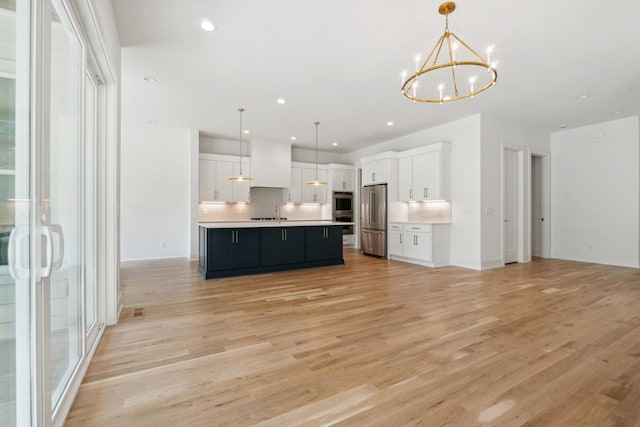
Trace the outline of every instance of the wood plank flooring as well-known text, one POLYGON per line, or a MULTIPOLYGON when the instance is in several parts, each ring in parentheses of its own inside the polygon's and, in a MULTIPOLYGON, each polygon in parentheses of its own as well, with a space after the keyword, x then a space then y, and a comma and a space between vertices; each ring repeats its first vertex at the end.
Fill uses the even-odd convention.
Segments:
POLYGON ((179 260, 126 263, 122 267, 124 308, 119 325, 107 328, 67 420, 67 426, 301 426, 338 425, 351 426, 640 426, 640 270, 555 260, 541 260, 483 272, 450 267, 433 269, 399 262, 375 259, 350 250, 344 252, 346 265, 205 281, 198 276, 195 263, 179 260))

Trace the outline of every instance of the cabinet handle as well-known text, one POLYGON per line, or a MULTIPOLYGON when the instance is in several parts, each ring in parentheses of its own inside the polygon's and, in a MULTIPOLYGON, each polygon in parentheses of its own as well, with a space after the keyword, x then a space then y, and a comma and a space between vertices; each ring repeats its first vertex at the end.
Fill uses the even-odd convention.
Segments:
POLYGON ((409 189, 409 197, 410 195, 409 199, 413 199, 412 193, 412 189, 409 189))
POLYGON ((239 243, 239 231, 237 230, 235 231, 236 235, 236 243, 239 243))
POLYGON ((400 234, 399 237, 399 243, 402 244, 402 234, 400 234))
POLYGON ((343 190, 346 189, 346 182, 343 181, 342 184, 342 188, 343 190))
POLYGON ((425 198, 429 197, 428 196, 428 187, 425 187, 424 190, 425 198))
POLYGON ((313 194, 313 202, 316 202, 317 200, 317 194, 313 194))
POLYGON ((214 200, 218 200, 218 191, 216 190, 214 190, 214 200))
POLYGON ((281 241, 285 240, 284 239, 284 229, 281 229, 281 241))
POLYGON ((417 240, 418 236, 416 235, 414 235, 414 245, 417 245, 417 240))
POLYGON ((286 242, 287 238, 287 231, 288 230, 284 229, 284 239, 286 242))
POLYGON ((375 172, 373 172, 372 175, 372 181, 375 181, 375 172))
POLYGON ((291 202, 291 194, 289 191, 288 196, 288 202, 291 202))

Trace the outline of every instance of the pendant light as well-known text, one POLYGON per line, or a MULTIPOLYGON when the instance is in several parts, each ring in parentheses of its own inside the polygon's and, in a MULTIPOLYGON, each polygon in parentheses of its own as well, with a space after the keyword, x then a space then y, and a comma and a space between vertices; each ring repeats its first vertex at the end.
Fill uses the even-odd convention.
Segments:
POLYGON ((239 175, 227 178, 232 181, 236 181, 240 182, 245 181, 249 181, 253 180, 252 178, 247 176, 243 176, 242 148, 242 138, 243 134, 242 119, 242 113, 245 111, 242 107, 237 110, 240 114, 239 142, 239 175))
POLYGON ((320 181, 318 178, 318 128, 319 122, 314 122, 315 128, 315 180, 306 182, 307 185, 318 186, 327 185, 327 181, 320 181))

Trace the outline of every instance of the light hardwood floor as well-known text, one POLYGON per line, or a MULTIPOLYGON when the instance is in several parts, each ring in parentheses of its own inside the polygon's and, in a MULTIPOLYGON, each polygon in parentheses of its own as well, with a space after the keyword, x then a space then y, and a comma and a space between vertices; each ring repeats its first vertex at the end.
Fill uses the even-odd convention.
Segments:
POLYGON ((299 425, 402 426, 413 425, 436 426, 640 426, 640 270, 555 260, 541 260, 483 272, 450 267, 436 269, 367 257, 348 249, 346 265, 205 281, 198 276, 195 263, 179 260, 126 263, 122 269, 123 312, 119 324, 107 329, 67 420, 67 426, 290 426, 299 425))

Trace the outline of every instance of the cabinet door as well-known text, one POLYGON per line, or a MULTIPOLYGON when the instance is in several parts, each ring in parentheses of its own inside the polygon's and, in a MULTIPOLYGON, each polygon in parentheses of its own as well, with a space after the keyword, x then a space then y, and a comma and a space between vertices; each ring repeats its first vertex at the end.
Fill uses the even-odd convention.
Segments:
POLYGON ((207 229, 208 234, 207 243, 208 248, 207 253, 207 271, 211 271, 228 269, 234 267, 233 258, 233 247, 235 243, 235 230, 229 229, 207 229))
POLYGON ((222 201, 233 201, 233 182, 228 179, 233 176, 233 166, 232 162, 228 161, 219 161, 219 160, 215 162, 216 164, 216 181, 217 199, 215 200, 222 201))
MULTIPOLYGON (((326 203, 326 185, 316 186, 306 184, 306 182, 315 180, 316 176, 316 172, 315 168, 302 168, 301 177, 302 175, 302 203, 318 203, 322 204, 326 203)), ((317 172, 317 178, 321 181, 326 181, 326 170, 319 169, 317 172)))
POLYGON ((306 227, 306 261, 316 261, 342 259, 342 226, 317 226, 315 227, 306 227))
POLYGON ((431 237, 430 233, 418 232, 403 232, 403 256, 424 261, 431 261, 432 257, 431 248, 431 237))
MULTIPOLYGON (((228 201, 239 202, 249 202, 250 196, 250 182, 248 181, 236 182, 238 181, 231 181, 232 189, 232 198, 228 201)), ((242 172, 244 176, 250 176, 250 166, 249 162, 243 161, 242 166, 242 172)), ((233 162, 232 167, 232 172, 233 176, 238 176, 240 172, 240 162, 233 162)))
POLYGON ((236 229, 236 241, 233 250, 233 268, 251 267, 255 267, 259 266, 260 258, 260 240, 259 229, 236 229))
POLYGON ((377 160, 363 164, 363 185, 371 184, 386 183, 388 180, 388 174, 387 159, 381 159, 377 160))
POLYGON ((304 262, 305 258, 305 232, 304 227, 286 227, 284 230, 284 247, 283 249, 284 259, 286 263, 293 263, 304 262))
POLYGON ((441 158, 442 154, 439 150, 435 152, 428 153, 415 157, 420 157, 419 161, 421 165, 421 169, 425 171, 418 177, 421 181, 420 187, 415 191, 419 191, 424 200, 439 200, 445 198, 441 191, 442 187, 441 175, 443 172, 441 166, 441 158))
POLYGON ((390 255, 403 256, 403 235, 402 231, 398 230, 391 229, 389 233, 389 251, 390 255))
POLYGON ((399 168, 398 177, 398 190, 399 200, 404 201, 408 201, 415 200, 413 192, 414 182, 413 175, 415 172, 412 157, 406 157, 404 158, 400 158, 398 164, 399 168))
POLYGON ((303 183, 302 178, 302 169, 298 167, 291 167, 291 186, 289 189, 287 200, 287 203, 302 203, 302 187, 303 183))
POLYGON ((334 170, 332 187, 334 191, 341 191, 352 192, 354 187, 354 179, 355 175, 353 171, 349 170, 343 170, 337 169, 334 170))
POLYGON ((199 201, 215 201, 217 196, 216 189, 216 162, 211 160, 203 159, 199 159, 199 201))

